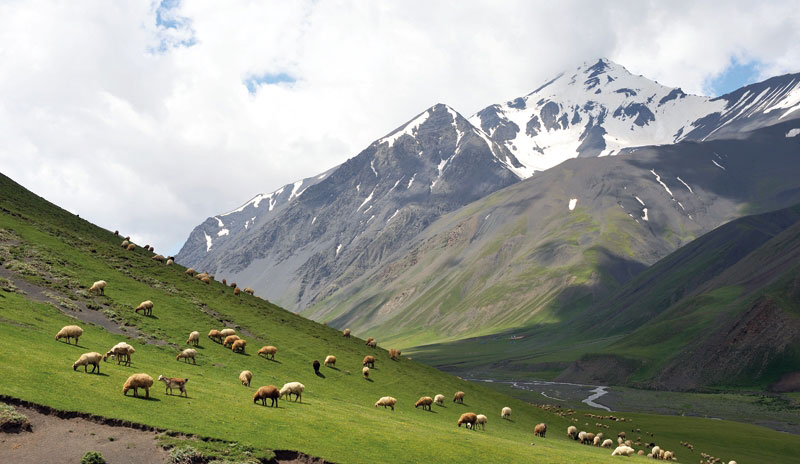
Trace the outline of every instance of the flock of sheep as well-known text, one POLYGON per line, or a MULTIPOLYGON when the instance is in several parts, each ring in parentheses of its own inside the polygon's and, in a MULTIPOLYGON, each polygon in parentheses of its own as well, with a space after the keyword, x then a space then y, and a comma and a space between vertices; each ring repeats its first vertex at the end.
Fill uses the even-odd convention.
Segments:
MULTIPOLYGON (((110 348, 103 356, 97 352, 84 353, 73 364, 73 369, 83 366, 86 373, 92 365, 92 373, 100 373, 100 360, 106 361, 110 357, 129 366, 135 349, 124 341, 110 348)), ((273 385, 260 386, 253 395, 253 403, 265 406, 268 398, 271 406, 277 407, 280 398, 302 402, 302 397, 305 387, 301 382, 287 382, 280 390, 273 385)), ((209 339, 235 352, 244 353, 247 343, 237 335, 234 329, 225 328, 221 330, 212 329, 208 334, 209 339)), ((578 430, 574 425, 567 428, 567 436, 583 444, 611 448, 614 444, 613 440, 604 437, 602 432, 596 434, 578 430)), ((137 373, 128 377, 123 386, 123 396, 132 389, 134 397, 138 396, 138 390, 143 388, 147 399, 154 380, 149 374, 137 373)), ((460 415, 456 426, 474 430, 480 427, 484 431, 488 420, 486 415, 467 412, 460 415)), ((625 432, 620 432, 612 456, 645 455, 644 450, 635 451, 630 440, 625 440, 625 432)), ((188 395, 186 389, 187 379, 165 377, 160 374, 157 380, 165 383, 165 394, 172 394, 173 389, 179 389, 179 395, 188 395)), ((80 326, 69 325, 62 328, 56 335, 56 340, 66 339, 67 344, 74 338, 76 346, 84 331, 80 326)), ((420 397, 413 407, 430 411, 433 404, 443 406, 445 398, 444 394, 437 394, 433 397, 427 396, 420 397)), ((646 456, 653 459, 674 460, 676 455, 650 442, 651 451, 646 456)), ((196 364, 197 350, 188 347, 179 353, 175 359, 196 364)), ((362 361, 362 376, 369 380, 370 368, 374 368, 375 357, 367 354, 362 361)), ((373 406, 395 409, 397 401, 393 396, 383 396, 373 406)), ((134 312, 152 316, 153 301, 146 300, 134 308, 134 312)), ((206 273, 198 273, 190 267, 184 273, 208 284, 215 277, 206 273)), ((274 360, 278 349, 273 346, 264 346, 258 350, 258 355, 274 360)), ((249 387, 254 374, 249 369, 239 373, 239 380, 243 386, 249 387)), ((89 293, 104 294, 107 283, 100 279, 89 288, 89 293)), ((200 332, 192 331, 186 341, 188 345, 199 346, 200 332)), ((547 430, 545 422, 534 426, 534 436, 544 438, 547 430)), ((174 259, 155 254, 151 259, 169 265, 174 264, 174 259)), ((253 289, 248 287, 241 289, 232 282, 235 296, 243 292, 254 295, 253 289)), ((336 366, 336 357, 328 354, 323 364, 328 367, 336 366)), ((465 393, 459 390, 453 397, 453 402, 463 404, 465 393)), ((134 251, 136 247, 127 237, 120 246, 128 250, 134 251)), ((510 419, 512 409, 505 406, 501 411, 501 418, 510 419)), ((390 359, 399 360, 400 350, 390 349, 390 359)), ((371 336, 366 342, 366 346, 376 349, 377 343, 371 336)), ((319 374, 320 364, 316 359, 313 364, 314 372, 319 374)), ((350 339, 350 329, 345 329, 342 335, 350 339)), ((152 247, 143 247, 152 252, 152 247)), ((734 460, 727 464, 737 464, 734 460)))

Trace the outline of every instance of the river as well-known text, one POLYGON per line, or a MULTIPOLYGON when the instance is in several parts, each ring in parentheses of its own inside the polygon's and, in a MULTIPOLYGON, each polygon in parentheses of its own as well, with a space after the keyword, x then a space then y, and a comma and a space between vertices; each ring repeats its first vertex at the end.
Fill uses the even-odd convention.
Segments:
POLYGON ((488 379, 466 379, 474 382, 497 383, 502 383, 510 385, 513 388, 535 392, 537 392, 547 399, 562 402, 570 402, 579 401, 589 406, 611 412, 610 408, 597 402, 597 400, 608 393, 607 386, 602 386, 546 381, 533 380, 527 381, 511 381, 488 379))

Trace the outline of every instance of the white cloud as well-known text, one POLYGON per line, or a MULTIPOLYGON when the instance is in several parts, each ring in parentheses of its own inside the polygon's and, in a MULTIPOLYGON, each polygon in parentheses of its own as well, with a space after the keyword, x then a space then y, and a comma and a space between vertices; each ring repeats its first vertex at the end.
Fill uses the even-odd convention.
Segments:
POLYGON ((434 103, 446 102, 467 116, 487 105, 527 93, 555 73, 600 56, 609 57, 637 73, 698 94, 730 63, 731 58, 760 61, 764 77, 800 69, 800 10, 796 1, 776 2, 756 9, 751 2, 641 2, 619 2, 598 8, 595 1, 551 2, 429 2, 321 2, 185 2, 167 12, 166 19, 179 19, 173 28, 156 25, 157 3, 9 1, 0 5, 0 163, 5 173, 42 196, 109 229, 118 229, 163 251, 175 252, 194 225, 212 215, 235 208, 247 199, 338 164, 434 103), (249 93, 243 80, 264 73, 292 75, 297 82, 260 86, 256 94, 249 93))

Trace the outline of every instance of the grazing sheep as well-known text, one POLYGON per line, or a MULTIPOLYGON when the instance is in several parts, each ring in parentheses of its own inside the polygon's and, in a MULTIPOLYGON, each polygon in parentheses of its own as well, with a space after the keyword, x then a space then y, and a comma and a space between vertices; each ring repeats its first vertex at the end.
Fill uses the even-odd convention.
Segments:
POLYGON ((96 282, 95 281, 91 287, 90 287, 88 291, 89 293, 98 292, 100 296, 101 295, 104 295, 104 289, 107 285, 106 281, 102 280, 96 282))
POLYGON ((430 411, 433 400, 431 397, 425 396, 419 399, 415 404, 415 408, 422 406, 424 411, 426 409, 430 411))
POLYGON ((78 345, 79 337, 83 334, 83 330, 81 327, 74 325, 69 325, 63 327, 57 334, 54 338, 58 341, 62 338, 66 338, 69 345, 70 341, 70 337, 75 339, 75 344, 78 345))
POLYGON ((478 414, 476 417, 476 421, 475 425, 476 429, 478 425, 480 425, 482 430, 485 430, 485 426, 488 421, 488 417, 482 414, 478 414))
POLYGON ((592 445, 594 441, 595 435, 594 433, 590 433, 586 432, 583 439, 581 444, 592 445))
POLYGON ((389 352, 390 359, 395 360, 395 361, 398 360, 401 354, 401 351, 399 350, 394 349, 390 349, 389 352))
POLYGON ((626 456, 628 457, 634 454, 635 450, 633 448, 623 445, 624 446, 619 446, 613 451, 611 455, 614 456, 626 456))
POLYGON ((147 300, 139 304, 134 310, 137 314, 141 310, 145 316, 150 316, 152 315, 152 311, 154 304, 151 300, 147 300))
POLYGON ((121 244, 121 248, 127 248, 130 243, 129 243, 128 239, 124 240, 123 240, 121 244))
POLYGON ((592 444, 594 445, 592 446, 600 446, 602 438, 599 436, 595 436, 592 444))
POLYGON ((509 407, 503 407, 501 411, 501 418, 507 419, 511 416, 512 412, 512 409, 509 407))
POLYGON ((377 342, 376 340, 372 340, 366 344, 368 346, 372 348, 376 348, 377 344, 377 342))
POLYGON ((186 268, 185 274, 189 275, 190 276, 194 276, 196 271, 195 270, 194 268, 188 268, 187 270, 186 268))
POLYGON ((639 450, 637 453, 637 455, 642 456, 646 455, 645 454, 643 450, 639 450))
POLYGON ((83 366, 85 372, 87 372, 87 368, 90 363, 93 367, 92 372, 93 374, 96 370, 99 375, 100 371, 100 361, 103 356, 99 353, 95 352, 83 353, 79 358, 73 365, 73 370, 77 370, 78 366, 83 366))
POLYGON ((231 335, 235 335, 236 333, 234 329, 230 328, 226 328, 220 331, 220 332, 223 337, 223 338, 231 335))
POLYGON ((131 240, 131 237, 130 236, 126 236, 124 239, 124 240, 129 241, 131 240))
POLYGON ((606 439, 602 442, 601 447, 608 448, 612 447, 613 445, 613 441, 610 439, 606 439))
POLYGON ((393 410, 395 405, 397 401, 396 399, 390 396, 385 396, 387 397, 381 397, 375 404, 376 409, 379 406, 383 406, 384 408, 389 407, 393 410))
POLYGON ((345 328, 343 332, 343 337, 346 338, 350 338, 351 330, 349 328, 345 328))
POLYGON ((578 440, 580 443, 584 443, 587 433, 584 431, 580 431, 578 434, 578 440))
POLYGON ((115 230, 114 235, 117 236, 119 235, 119 231, 117 230, 115 230))
POLYGON ((237 288, 237 284, 234 282, 232 282, 229 286, 232 288, 237 288))
POLYGON ((186 382, 188 382, 188 378, 186 379, 174 378, 169 378, 159 375, 158 380, 164 382, 166 387, 165 394, 172 394, 173 388, 178 388, 180 391, 179 396, 184 395, 188 398, 188 395, 185 389, 186 382))
POLYGON ((463 404, 463 402, 465 394, 463 391, 459 391, 455 393, 453 400, 454 403, 459 403, 463 404))
POLYGON ((246 293, 252 295, 254 295, 254 289, 253 289, 249 287, 245 287, 243 290, 245 294, 246 293))
POLYGON ((133 389, 134 397, 138 397, 138 388, 144 388, 146 393, 146 398, 149 398, 149 389, 153 384, 153 378, 147 374, 141 373, 130 375, 126 381, 123 387, 123 393, 126 397, 127 392, 131 389, 133 389))
POLYGON ((148 250, 151 252, 154 252, 154 248, 153 246, 149 246, 148 250))
POLYGON ((146 244, 143 248, 147 251, 149 251, 150 246, 148 245, 150 244, 146 244))
POLYGON ((222 284, 226 286, 227 286, 227 282, 225 278, 222 279, 222 284))
POLYGON ((445 398, 444 395, 440 394, 436 394, 434 398, 434 403, 436 403, 438 405, 443 406, 445 398))
POLYGON ((152 255, 151 260, 152 260, 164 263, 166 260, 164 256, 160 254, 157 254, 153 256, 152 255))
POLYGON ((534 436, 538 437, 545 438, 547 427, 545 423, 538 423, 534 428, 534 436))
POLYGON ((365 356, 362 362, 362 365, 367 367, 374 368, 375 359, 373 356, 367 355, 369 356, 365 356))
POLYGON ((469 412, 461 415, 457 423, 459 428, 463 423, 468 428, 474 428, 477 421, 477 414, 469 412))
POLYGON ((129 251, 135 251, 136 247, 136 245, 132 243, 131 243, 125 248, 129 251))
POLYGON ((574 426, 569 426, 567 430, 568 436, 570 438, 574 440, 578 440, 578 432, 576 427, 574 426))
POLYGON ((248 370, 245 370, 240 373, 239 378, 243 386, 247 386, 248 387, 250 386, 250 382, 252 378, 252 372, 248 370))
POLYGON ((362 368, 362 374, 365 379, 368 379, 369 377, 370 370, 368 366, 367 368, 366 366, 362 368))
POLYGON ((211 280, 208 276, 205 276, 200 279, 203 283, 208 284, 210 284, 211 280))
POLYGON ((232 346, 232 351, 235 352, 239 352, 244 353, 245 351, 246 344, 246 340, 240 339, 234 342, 232 346))
POLYGON ((365 345, 370 345, 368 344, 374 340, 373 337, 369 337, 366 341, 365 345))
POLYGON ((262 348, 258 350, 258 355, 264 355, 264 357, 273 360, 275 359, 275 355, 277 352, 277 348, 273 346, 263 346, 262 348))
POLYGON ((104 355, 103 360, 106 361, 109 356, 116 358, 118 365, 123 361, 126 365, 130 365, 131 361, 131 355, 135 353, 135 349, 130 345, 124 342, 120 342, 113 347, 104 355))
POLYGON ((279 392, 281 398, 286 398, 287 400, 291 400, 291 395, 295 395, 295 402, 300 401, 298 402, 302 403, 302 394, 304 391, 305 387, 302 383, 298 382, 288 382, 282 387, 279 392))
POLYGON ((235 342, 240 339, 237 335, 229 335, 225 337, 223 344, 226 348, 230 348, 233 344, 235 342))
POLYGON ((336 357, 332 355, 328 355, 325 359, 323 364, 328 367, 335 367, 336 361, 336 357))
POLYGON ((313 365, 314 372, 317 374, 319 374, 320 364, 321 363, 317 360, 314 360, 312 365, 313 365))
POLYGON ((622 438, 624 440, 626 438, 626 434, 623 430, 623 432, 618 433, 618 438, 622 438))
POLYGON ((271 402, 271 406, 278 407, 278 400, 280 397, 280 392, 274 385, 269 385, 260 387, 254 395, 253 400, 254 404, 256 404, 258 400, 261 400, 263 406, 266 406, 266 399, 270 398, 271 402))
POLYGON ((204 272, 202 273, 198 273, 194 275, 194 278, 198 280, 200 280, 204 277, 207 277, 208 275, 208 273, 204 272))
POLYGON ((654 456, 658 456, 661 449, 659 446, 653 446, 651 452, 653 455, 654 456))
POLYGON ((170 266, 174 264, 174 260, 170 258, 171 259, 167 259, 165 264, 168 266, 170 266))
POLYGON ((176 360, 184 359, 184 362, 188 362, 188 358, 192 360, 193 364, 196 364, 196 354, 197 354, 196 350, 189 348, 191 349, 186 349, 177 355, 176 360))
POLYGON ((239 296, 241 291, 239 287, 236 287, 234 290, 234 294, 235 296, 239 296))
POLYGON ((223 339, 223 335, 222 334, 219 330, 213 329, 209 332, 208 336, 209 338, 218 343, 222 343, 223 339))
POLYGON ((673 460, 674 456, 674 453, 671 451, 665 451, 664 454, 663 459, 666 460, 673 460))
POLYGON ((193 344, 194 346, 198 346, 199 344, 199 332, 197 331, 192 331, 189 336, 186 343, 189 344, 193 344))

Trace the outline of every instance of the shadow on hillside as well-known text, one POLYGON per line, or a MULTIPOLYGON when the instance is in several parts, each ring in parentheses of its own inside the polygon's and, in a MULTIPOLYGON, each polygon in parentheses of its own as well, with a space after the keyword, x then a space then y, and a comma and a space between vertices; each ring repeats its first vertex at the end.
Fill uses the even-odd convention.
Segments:
POLYGON ((315 374, 319 377, 324 379, 325 377, 326 379, 326 376, 320 372, 315 372, 315 374))
POLYGON ((156 402, 160 402, 161 400, 157 398, 150 396, 152 397, 146 398, 145 396, 139 395, 140 396, 124 395, 127 397, 139 400, 150 401, 156 402))
POLYGON ((328 368, 329 368, 336 371, 340 371, 340 369, 333 366, 328 366, 328 368))
POLYGON ((365 378, 366 381, 370 382, 374 382, 374 380, 370 378, 365 378))
POLYGON ((109 375, 109 374, 98 372, 92 372, 88 371, 90 372, 85 372, 85 374, 90 375, 95 375, 99 376, 108 377, 109 375))
POLYGON ((64 342, 60 341, 59 341, 60 343, 67 344, 67 345, 79 348, 86 349, 86 347, 81 345, 69 343, 64 342))

